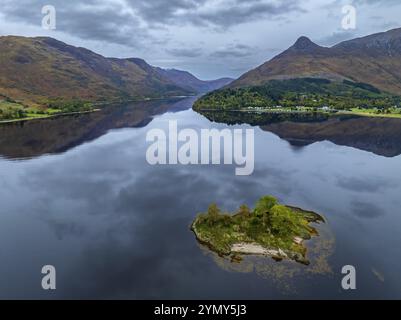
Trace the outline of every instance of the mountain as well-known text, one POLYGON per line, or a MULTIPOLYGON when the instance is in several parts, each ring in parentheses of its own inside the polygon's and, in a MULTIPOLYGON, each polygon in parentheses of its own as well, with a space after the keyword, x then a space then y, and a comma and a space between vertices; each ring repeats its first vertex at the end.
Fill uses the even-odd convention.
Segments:
POLYGON ((107 58, 86 49, 72 46, 49 37, 39 37, 33 38, 10 36, 0 37, 0 95, 29 106, 42 106, 54 99, 71 100, 100 101, 123 100, 135 98, 141 98, 184 95, 193 94, 191 90, 184 89, 162 75, 154 68, 141 59, 125 59, 107 58))
POLYGON ((273 79, 280 80, 298 78, 322 78, 334 81, 349 81, 369 84, 383 91, 399 95, 401 91, 401 28, 347 41, 338 44, 330 48, 319 46, 306 37, 299 38, 293 46, 257 68, 248 72, 232 83, 229 87, 234 88, 252 86, 260 86, 273 79))
POLYGON ((177 85, 189 91, 192 91, 198 93, 204 93, 216 90, 221 88, 231 83, 235 79, 229 78, 223 78, 215 80, 209 81, 204 81, 199 79, 187 71, 183 71, 174 69, 169 69, 155 68, 161 75, 170 80, 177 85))

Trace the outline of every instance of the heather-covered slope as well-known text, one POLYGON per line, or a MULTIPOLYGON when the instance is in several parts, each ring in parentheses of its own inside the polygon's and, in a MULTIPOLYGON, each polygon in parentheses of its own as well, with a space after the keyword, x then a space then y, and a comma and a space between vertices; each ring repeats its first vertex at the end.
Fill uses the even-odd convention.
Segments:
POLYGON ((383 91, 401 95, 401 28, 344 42, 330 48, 322 47, 314 43, 306 37, 299 38, 294 45, 282 53, 257 68, 246 73, 230 85, 233 88, 262 85, 272 79, 284 79, 313 77, 334 80, 347 80, 369 84, 383 91))
POLYGON ((69 100, 76 99, 88 101, 106 101, 124 99, 169 96, 191 94, 157 72, 143 60, 137 59, 122 59, 106 58, 89 50, 68 45, 55 39, 42 37, 34 38, 8 36, 0 38, 0 94, 27 105, 43 106, 50 100, 56 99, 69 100))
POLYGON ((235 79, 227 78, 223 78, 215 80, 208 81, 204 81, 199 79, 190 73, 189 72, 173 69, 166 69, 156 68, 157 71, 163 76, 167 78, 177 85, 187 90, 192 91, 196 93, 204 93, 219 89, 231 83, 235 79))

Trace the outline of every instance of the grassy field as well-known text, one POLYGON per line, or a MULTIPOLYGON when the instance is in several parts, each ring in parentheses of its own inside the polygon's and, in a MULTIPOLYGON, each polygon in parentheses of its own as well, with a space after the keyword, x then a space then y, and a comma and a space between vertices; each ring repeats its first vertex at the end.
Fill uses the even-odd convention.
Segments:
POLYGON ((0 123, 4 123, 25 120, 44 118, 51 116, 60 112, 60 110, 52 109, 48 109, 44 111, 31 107, 26 107, 18 103, 4 100, 0 100, 0 123))
POLYGON ((363 109, 353 108, 355 109, 351 109, 351 111, 342 111, 337 114, 351 114, 370 117, 393 118, 400 118, 401 120, 401 110, 392 109, 391 108, 390 113, 379 113, 377 109, 363 109))
POLYGON ((17 103, 4 100, 0 100, 0 107, 1 109, 10 108, 23 108, 23 106, 22 105, 17 103))
POLYGON ((17 103, 8 101, 6 100, 0 100, 0 121, 3 120, 13 119, 16 118, 20 118, 24 116, 26 112, 24 106, 21 105, 17 103))
POLYGON ((40 108, 32 107, 27 107, 21 104, 4 99, 0 101, 0 123, 8 123, 21 121, 25 121, 37 119, 42 119, 60 115, 68 115, 73 114, 86 113, 90 112, 97 111, 92 104, 84 103, 80 102, 64 103, 60 104, 61 108, 53 107, 40 108))

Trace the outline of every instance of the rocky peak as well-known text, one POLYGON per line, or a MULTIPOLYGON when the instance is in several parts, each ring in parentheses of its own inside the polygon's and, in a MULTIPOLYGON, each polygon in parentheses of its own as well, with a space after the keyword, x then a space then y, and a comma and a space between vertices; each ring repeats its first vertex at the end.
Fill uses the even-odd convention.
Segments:
POLYGON ((311 47, 315 47, 318 46, 307 37, 303 36, 299 38, 298 39, 292 47, 295 49, 302 50, 307 49, 311 47))

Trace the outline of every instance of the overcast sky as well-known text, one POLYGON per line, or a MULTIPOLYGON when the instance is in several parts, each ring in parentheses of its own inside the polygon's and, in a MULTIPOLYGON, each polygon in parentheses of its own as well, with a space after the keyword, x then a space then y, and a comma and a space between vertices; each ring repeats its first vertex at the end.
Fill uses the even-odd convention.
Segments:
POLYGON ((103 55, 113 57, 140 57, 157 66, 188 70, 204 80, 227 76, 236 77, 268 60, 293 44, 299 36, 304 35, 321 45, 332 45, 343 40, 400 27, 401 0, 226 0, 34 0, 0 0, 0 35, 49 36, 73 45, 85 47, 103 55), (357 22, 355 30, 344 30, 341 23, 344 16, 341 9, 348 4, 353 4, 357 10, 357 22), (56 30, 46 30, 42 28, 42 9, 43 5, 53 5, 56 10, 56 30))

